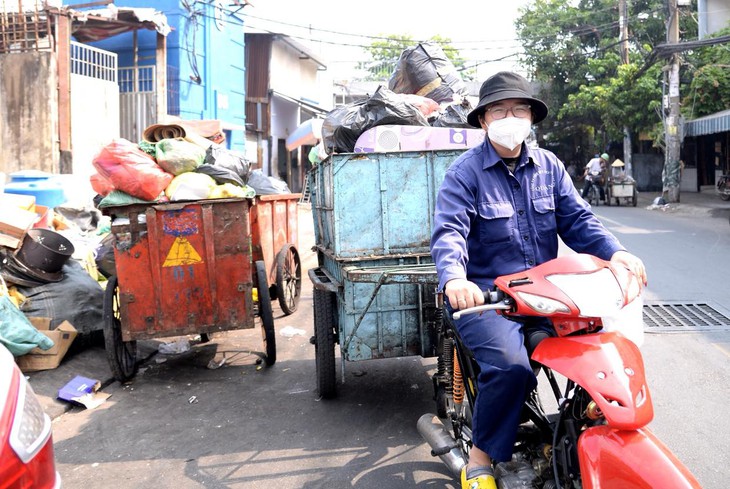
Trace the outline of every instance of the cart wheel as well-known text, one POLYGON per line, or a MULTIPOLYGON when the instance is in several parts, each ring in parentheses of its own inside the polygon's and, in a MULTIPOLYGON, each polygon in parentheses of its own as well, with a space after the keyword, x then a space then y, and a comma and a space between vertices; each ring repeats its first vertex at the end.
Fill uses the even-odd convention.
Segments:
POLYGON ((638 192, 635 190, 634 190, 632 198, 632 206, 636 207, 637 206, 638 198, 638 192))
POLYGON ((301 291, 301 267, 300 258, 296 248, 293 244, 287 243, 278 253, 276 259, 276 293, 281 308, 286 315, 294 313, 297 309, 301 291))
POLYGON ((136 360, 137 352, 137 341, 123 341, 122 336, 118 281, 116 276, 111 276, 108 280, 104 297, 103 308, 103 316, 104 320, 103 329, 106 353, 109 365, 114 378, 120 382, 125 382, 134 376, 137 370, 136 360))
POLYGON ((335 342, 335 333, 334 328, 336 324, 335 309, 335 302, 336 298, 334 293, 322 290, 314 289, 313 294, 315 356, 318 392, 322 398, 333 398, 336 394, 335 342))
POLYGON ((611 204, 611 195, 610 186, 608 186, 605 190, 605 202, 607 206, 610 206, 611 204))
POLYGON ((268 284, 265 262, 260 260, 255 262, 257 280, 258 302, 258 310, 262 323, 262 335, 266 354, 265 363, 268 367, 272 365, 276 362, 276 345, 274 321, 268 284))

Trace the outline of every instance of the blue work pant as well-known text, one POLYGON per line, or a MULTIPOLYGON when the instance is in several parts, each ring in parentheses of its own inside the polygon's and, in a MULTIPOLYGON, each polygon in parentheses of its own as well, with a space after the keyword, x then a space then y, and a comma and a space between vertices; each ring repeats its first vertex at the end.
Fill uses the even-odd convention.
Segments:
MULTIPOLYGON (((473 412, 472 431, 473 442, 476 447, 485 452, 495 461, 507 461, 511 459, 512 453, 523 405, 528 395, 537 386, 537 380, 532 370, 524 343, 523 325, 507 319, 493 312, 487 312, 480 314, 473 314, 464 316, 455 322, 458 332, 464 343, 472 352, 481 369, 477 380, 478 392, 473 412)), ((547 330, 549 323, 540 320, 538 328, 547 330)))

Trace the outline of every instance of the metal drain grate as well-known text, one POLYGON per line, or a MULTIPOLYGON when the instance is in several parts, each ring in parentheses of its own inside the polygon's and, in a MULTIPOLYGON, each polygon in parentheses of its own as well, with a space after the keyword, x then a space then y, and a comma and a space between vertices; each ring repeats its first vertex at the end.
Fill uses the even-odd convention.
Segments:
POLYGON ((643 318, 646 331, 651 333, 674 332, 693 332, 730 330, 730 319, 706 303, 677 303, 661 303, 645 304, 643 310, 643 318))

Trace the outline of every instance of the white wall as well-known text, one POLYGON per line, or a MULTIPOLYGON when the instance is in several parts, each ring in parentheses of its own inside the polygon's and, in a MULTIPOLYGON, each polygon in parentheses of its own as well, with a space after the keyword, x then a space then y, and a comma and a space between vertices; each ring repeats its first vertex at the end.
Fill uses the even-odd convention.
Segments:
POLYGON ((119 91, 117 83, 75 74, 71 78, 71 121, 73 169, 73 179, 68 184, 73 187, 74 192, 65 191, 68 198, 74 197, 84 201, 89 200, 94 195, 89 182, 89 176, 95 172, 92 162, 97 153, 114 138, 118 138, 120 133, 119 98, 119 91))
POLYGON ((270 72, 270 83, 272 89, 298 99, 313 101, 321 104, 317 75, 317 64, 311 60, 300 60, 301 53, 284 42, 273 42, 270 72))

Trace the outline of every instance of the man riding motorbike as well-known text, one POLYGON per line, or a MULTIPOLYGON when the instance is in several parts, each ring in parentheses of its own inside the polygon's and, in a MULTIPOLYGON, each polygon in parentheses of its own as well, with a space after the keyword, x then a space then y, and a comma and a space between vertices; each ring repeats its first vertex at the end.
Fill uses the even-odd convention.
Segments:
POLYGON ((581 194, 584 199, 588 196, 589 191, 592 185, 596 184, 599 188, 600 196, 600 201, 605 201, 605 192, 604 187, 606 170, 609 157, 608 153, 604 153, 599 156, 597 154, 586 164, 582 178, 584 179, 585 183, 581 194))
MULTIPOLYGON (((628 268, 645 284, 647 275, 642 261, 627 252, 619 242, 598 220, 576 190, 562 162, 551 152, 523 144, 533 125, 545 119, 548 113, 546 104, 532 96, 529 82, 517 73, 500 72, 487 79, 481 87, 479 104, 466 118, 471 125, 485 129, 488 136, 482 144, 463 153, 448 169, 437 198, 431 245, 431 251, 439 277, 439 286, 448 299, 447 306, 452 311, 484 303, 483 291, 493 286, 495 277, 524 270, 557 257, 559 237, 576 252, 589 253, 628 268)), ((473 441, 469 462, 461 474, 462 489, 497 489, 491 462, 510 460, 520 418, 521 405, 537 383, 524 344, 522 325, 498 315, 483 314, 466 316, 455 321, 459 333, 467 347, 472 351, 481 369, 472 423, 473 441)))

